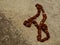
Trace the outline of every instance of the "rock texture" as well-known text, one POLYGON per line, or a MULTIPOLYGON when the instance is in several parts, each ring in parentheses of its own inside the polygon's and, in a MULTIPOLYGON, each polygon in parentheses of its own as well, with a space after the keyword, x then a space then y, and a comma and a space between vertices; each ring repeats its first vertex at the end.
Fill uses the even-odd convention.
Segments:
MULTIPOLYGON (((0 45, 60 45, 60 1, 58 0, 0 0, 0 45), (38 42, 36 38, 37 34, 37 30, 33 24, 31 27, 32 28, 28 28, 23 25, 23 22, 30 17, 31 17, 36 14, 37 10, 36 11, 35 4, 38 3, 42 5, 47 15, 47 18, 46 23, 48 26, 48 31, 50 32, 50 36, 51 36, 49 40, 42 43, 43 42, 38 42)), ((42 18, 42 16, 40 16, 39 18, 38 16, 37 22, 39 23, 42 18)), ((44 32, 43 35, 44 37, 44 32)))

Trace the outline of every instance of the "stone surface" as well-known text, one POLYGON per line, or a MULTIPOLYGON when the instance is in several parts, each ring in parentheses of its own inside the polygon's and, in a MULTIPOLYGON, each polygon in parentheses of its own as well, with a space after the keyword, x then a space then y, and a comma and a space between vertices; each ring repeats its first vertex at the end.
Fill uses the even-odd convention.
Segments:
MULTIPOLYGON (((60 1, 58 0, 0 0, 0 45, 60 45, 60 1), (51 36, 49 40, 48 41, 41 43, 43 42, 38 42, 36 38, 37 34, 37 30, 33 24, 30 28, 28 28, 23 25, 24 20, 29 19, 27 18, 31 17, 36 14, 37 10, 36 11, 35 4, 37 3, 41 4, 46 12, 47 16, 46 24, 48 25, 48 29, 50 29, 48 31, 50 32, 50 36, 51 36)), ((41 19, 40 16, 37 20, 38 23, 41 19)))

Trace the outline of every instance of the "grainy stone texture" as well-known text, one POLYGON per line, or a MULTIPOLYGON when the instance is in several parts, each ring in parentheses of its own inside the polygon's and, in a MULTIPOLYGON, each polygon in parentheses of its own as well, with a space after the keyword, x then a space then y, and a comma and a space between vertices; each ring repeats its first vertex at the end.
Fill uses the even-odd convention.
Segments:
MULTIPOLYGON (((0 45, 60 45, 60 1, 58 0, 0 0, 0 45), (36 38, 37 34, 37 30, 33 24, 30 28, 25 27, 23 24, 24 20, 29 19, 27 18, 31 17, 36 14, 37 10, 36 11, 35 4, 37 3, 41 4, 46 12, 47 16, 46 24, 48 25, 48 29, 50 29, 48 31, 50 32, 50 36, 51 36, 49 40, 42 43, 43 42, 38 42, 36 38)), ((41 20, 42 16, 38 18, 37 21, 38 22, 41 20)))

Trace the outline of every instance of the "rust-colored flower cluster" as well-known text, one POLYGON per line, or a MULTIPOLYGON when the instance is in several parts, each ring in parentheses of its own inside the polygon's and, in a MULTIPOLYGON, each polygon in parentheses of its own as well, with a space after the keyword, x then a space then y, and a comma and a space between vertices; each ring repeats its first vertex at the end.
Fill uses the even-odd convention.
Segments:
POLYGON ((36 15, 32 17, 27 20, 25 20, 23 24, 27 27, 31 27, 32 24, 34 24, 38 31, 37 40, 41 42, 43 42, 49 39, 50 38, 50 34, 49 34, 47 25, 44 23, 46 21, 47 17, 43 8, 42 5, 38 4, 35 5, 35 6, 37 9, 37 14, 36 15), (42 13, 43 19, 41 20, 39 24, 35 21, 38 16, 39 16, 42 11, 42 13), (46 37, 42 39, 41 30, 46 34, 46 37))

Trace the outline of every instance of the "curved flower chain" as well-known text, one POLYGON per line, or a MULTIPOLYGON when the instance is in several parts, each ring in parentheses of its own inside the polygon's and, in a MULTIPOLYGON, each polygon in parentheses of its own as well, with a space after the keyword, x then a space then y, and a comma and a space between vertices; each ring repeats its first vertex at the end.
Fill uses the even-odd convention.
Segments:
POLYGON ((49 39, 50 38, 50 34, 49 34, 47 25, 44 23, 46 21, 47 17, 43 8, 42 5, 38 4, 35 5, 35 6, 37 9, 37 14, 36 15, 32 17, 27 20, 25 20, 23 24, 27 27, 31 27, 31 26, 33 23, 38 30, 38 33, 37 40, 41 42, 43 42, 49 39), (39 24, 34 20, 39 16, 40 16, 41 10, 42 12, 43 19, 41 20, 39 24), (41 33, 41 29, 46 35, 46 37, 42 39, 41 33))

